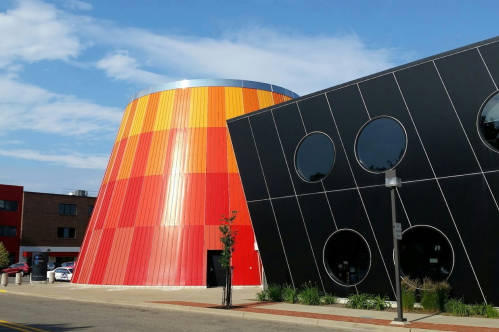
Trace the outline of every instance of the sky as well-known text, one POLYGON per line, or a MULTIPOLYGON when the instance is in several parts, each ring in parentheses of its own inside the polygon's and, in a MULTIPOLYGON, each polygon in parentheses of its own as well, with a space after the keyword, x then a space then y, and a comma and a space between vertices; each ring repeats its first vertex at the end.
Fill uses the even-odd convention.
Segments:
POLYGON ((93 196, 97 194, 125 108, 134 93, 154 85, 177 80, 205 78, 226 78, 251 80, 278 85, 303 95, 426 57, 499 35, 496 21, 499 2, 480 0, 473 1, 427 0, 414 1, 368 0, 361 1, 309 0, 182 1, 134 0, 0 0, 0 184, 21 185, 26 191, 62 193, 77 189, 88 190, 93 196))

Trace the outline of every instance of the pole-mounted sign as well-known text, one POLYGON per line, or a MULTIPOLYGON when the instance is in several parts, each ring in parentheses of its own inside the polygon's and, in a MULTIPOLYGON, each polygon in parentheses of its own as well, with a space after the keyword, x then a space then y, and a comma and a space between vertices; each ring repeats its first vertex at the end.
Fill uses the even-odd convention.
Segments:
POLYGON ((407 324, 407 319, 403 318, 400 275, 400 271, 399 242, 402 238, 402 229, 401 224, 396 222, 396 211, 395 192, 397 187, 401 187, 401 179, 395 175, 397 170, 393 169, 385 172, 385 186, 391 189, 391 201, 392 223, 393 232, 394 248, 395 272, 396 293, 397 301, 397 310, 398 316, 394 319, 393 324, 407 324))

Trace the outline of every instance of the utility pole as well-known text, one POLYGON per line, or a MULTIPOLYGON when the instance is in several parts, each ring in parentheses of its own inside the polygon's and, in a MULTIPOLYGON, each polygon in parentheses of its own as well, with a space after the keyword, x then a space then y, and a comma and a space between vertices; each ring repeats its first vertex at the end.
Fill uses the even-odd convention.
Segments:
POLYGON ((403 318, 403 314, 401 290, 400 269, 399 240, 403 239, 402 238, 402 233, 401 224, 397 223, 396 216, 396 209, 395 192, 397 187, 401 187, 401 179, 396 176, 396 170, 392 169, 385 172, 385 186, 390 188, 391 194, 391 205, 392 223, 393 233, 394 249, 395 271, 396 296, 397 298, 397 316, 391 324, 400 325, 404 325, 409 324, 406 318, 403 318))

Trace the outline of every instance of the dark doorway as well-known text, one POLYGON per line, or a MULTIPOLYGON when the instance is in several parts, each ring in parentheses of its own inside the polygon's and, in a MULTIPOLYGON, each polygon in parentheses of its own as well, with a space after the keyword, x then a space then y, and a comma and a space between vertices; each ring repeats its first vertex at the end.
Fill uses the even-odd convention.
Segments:
POLYGON ((218 261, 221 259, 222 251, 220 250, 207 250, 207 287, 213 287, 224 286, 225 282, 225 274, 220 262, 218 261))

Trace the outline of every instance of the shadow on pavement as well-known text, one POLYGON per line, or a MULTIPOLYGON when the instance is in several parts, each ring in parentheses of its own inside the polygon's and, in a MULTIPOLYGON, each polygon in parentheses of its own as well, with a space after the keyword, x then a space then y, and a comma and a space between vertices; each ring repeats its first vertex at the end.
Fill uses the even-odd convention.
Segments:
POLYGON ((10 331, 8 332, 15 331, 27 331, 40 332, 44 331, 51 332, 74 331, 94 328, 96 326, 78 326, 76 327, 65 324, 23 324, 8 322, 0 321, 0 331, 5 332, 10 331))

